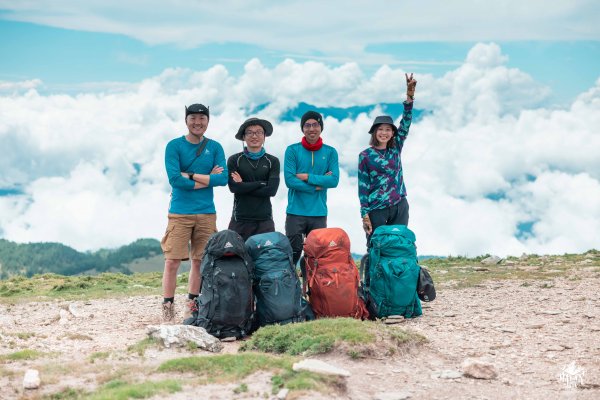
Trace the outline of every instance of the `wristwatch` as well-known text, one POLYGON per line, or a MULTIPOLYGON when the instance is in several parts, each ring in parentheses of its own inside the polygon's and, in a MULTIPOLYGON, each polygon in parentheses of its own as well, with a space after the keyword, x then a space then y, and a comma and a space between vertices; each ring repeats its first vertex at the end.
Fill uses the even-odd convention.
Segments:
POLYGON ((193 177, 195 174, 193 173, 189 173, 188 175, 189 179, 193 181, 194 180, 193 177))

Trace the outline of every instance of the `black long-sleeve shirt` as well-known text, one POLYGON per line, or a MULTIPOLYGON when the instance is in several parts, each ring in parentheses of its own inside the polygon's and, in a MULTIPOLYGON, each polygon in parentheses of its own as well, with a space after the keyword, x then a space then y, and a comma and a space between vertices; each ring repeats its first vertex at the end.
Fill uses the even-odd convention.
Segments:
POLYGON ((232 217, 235 220, 246 220, 255 221, 272 219, 272 207, 270 198, 276 195, 280 180, 280 163, 277 157, 266 153, 259 160, 252 160, 246 157, 242 151, 229 157, 227 164, 229 174, 228 181, 228 186, 231 192, 234 193, 234 203, 232 217), (231 176, 232 172, 238 172, 242 179, 240 183, 235 182, 231 176))

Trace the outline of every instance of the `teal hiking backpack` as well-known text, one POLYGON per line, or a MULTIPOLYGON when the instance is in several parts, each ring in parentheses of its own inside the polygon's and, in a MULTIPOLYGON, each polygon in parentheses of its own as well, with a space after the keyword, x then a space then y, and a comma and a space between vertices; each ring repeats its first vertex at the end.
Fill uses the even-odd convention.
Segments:
POLYGON ((287 237, 278 231, 251 236, 246 242, 246 250, 255 264, 253 289, 256 299, 256 311, 259 327, 275 323, 282 324, 293 322, 300 322, 305 320, 301 298, 302 294, 299 280, 292 262, 292 249, 287 237))
POLYGON ((417 293, 417 283, 419 276, 420 266, 418 265, 414 233, 404 225, 385 225, 377 228, 371 237, 369 252, 361 262, 362 294, 366 298, 367 306, 372 316, 382 318, 392 315, 401 315, 408 319, 422 315, 422 309, 417 293))

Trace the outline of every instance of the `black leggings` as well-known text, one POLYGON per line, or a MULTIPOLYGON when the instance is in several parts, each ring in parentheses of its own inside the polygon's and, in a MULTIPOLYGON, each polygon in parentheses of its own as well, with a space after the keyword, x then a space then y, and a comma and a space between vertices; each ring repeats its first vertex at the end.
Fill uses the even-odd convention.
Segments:
POLYGON ((384 225, 408 225, 409 213, 409 206, 406 197, 402 197, 401 201, 396 205, 386 208, 374 210, 368 213, 372 227, 372 231, 370 235, 367 235, 367 247, 370 247, 370 238, 377 227, 384 225))

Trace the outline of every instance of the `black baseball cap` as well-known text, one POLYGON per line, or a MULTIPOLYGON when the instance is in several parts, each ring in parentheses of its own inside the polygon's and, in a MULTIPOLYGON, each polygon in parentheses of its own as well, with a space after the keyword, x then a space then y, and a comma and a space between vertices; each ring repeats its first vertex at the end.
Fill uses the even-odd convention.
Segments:
POLYGON ((185 117, 187 120, 187 116, 191 114, 203 114, 207 116, 207 118, 211 118, 209 116, 209 108, 203 105, 204 104, 195 103, 197 104, 193 104, 188 107, 186 105, 185 110, 185 117))

